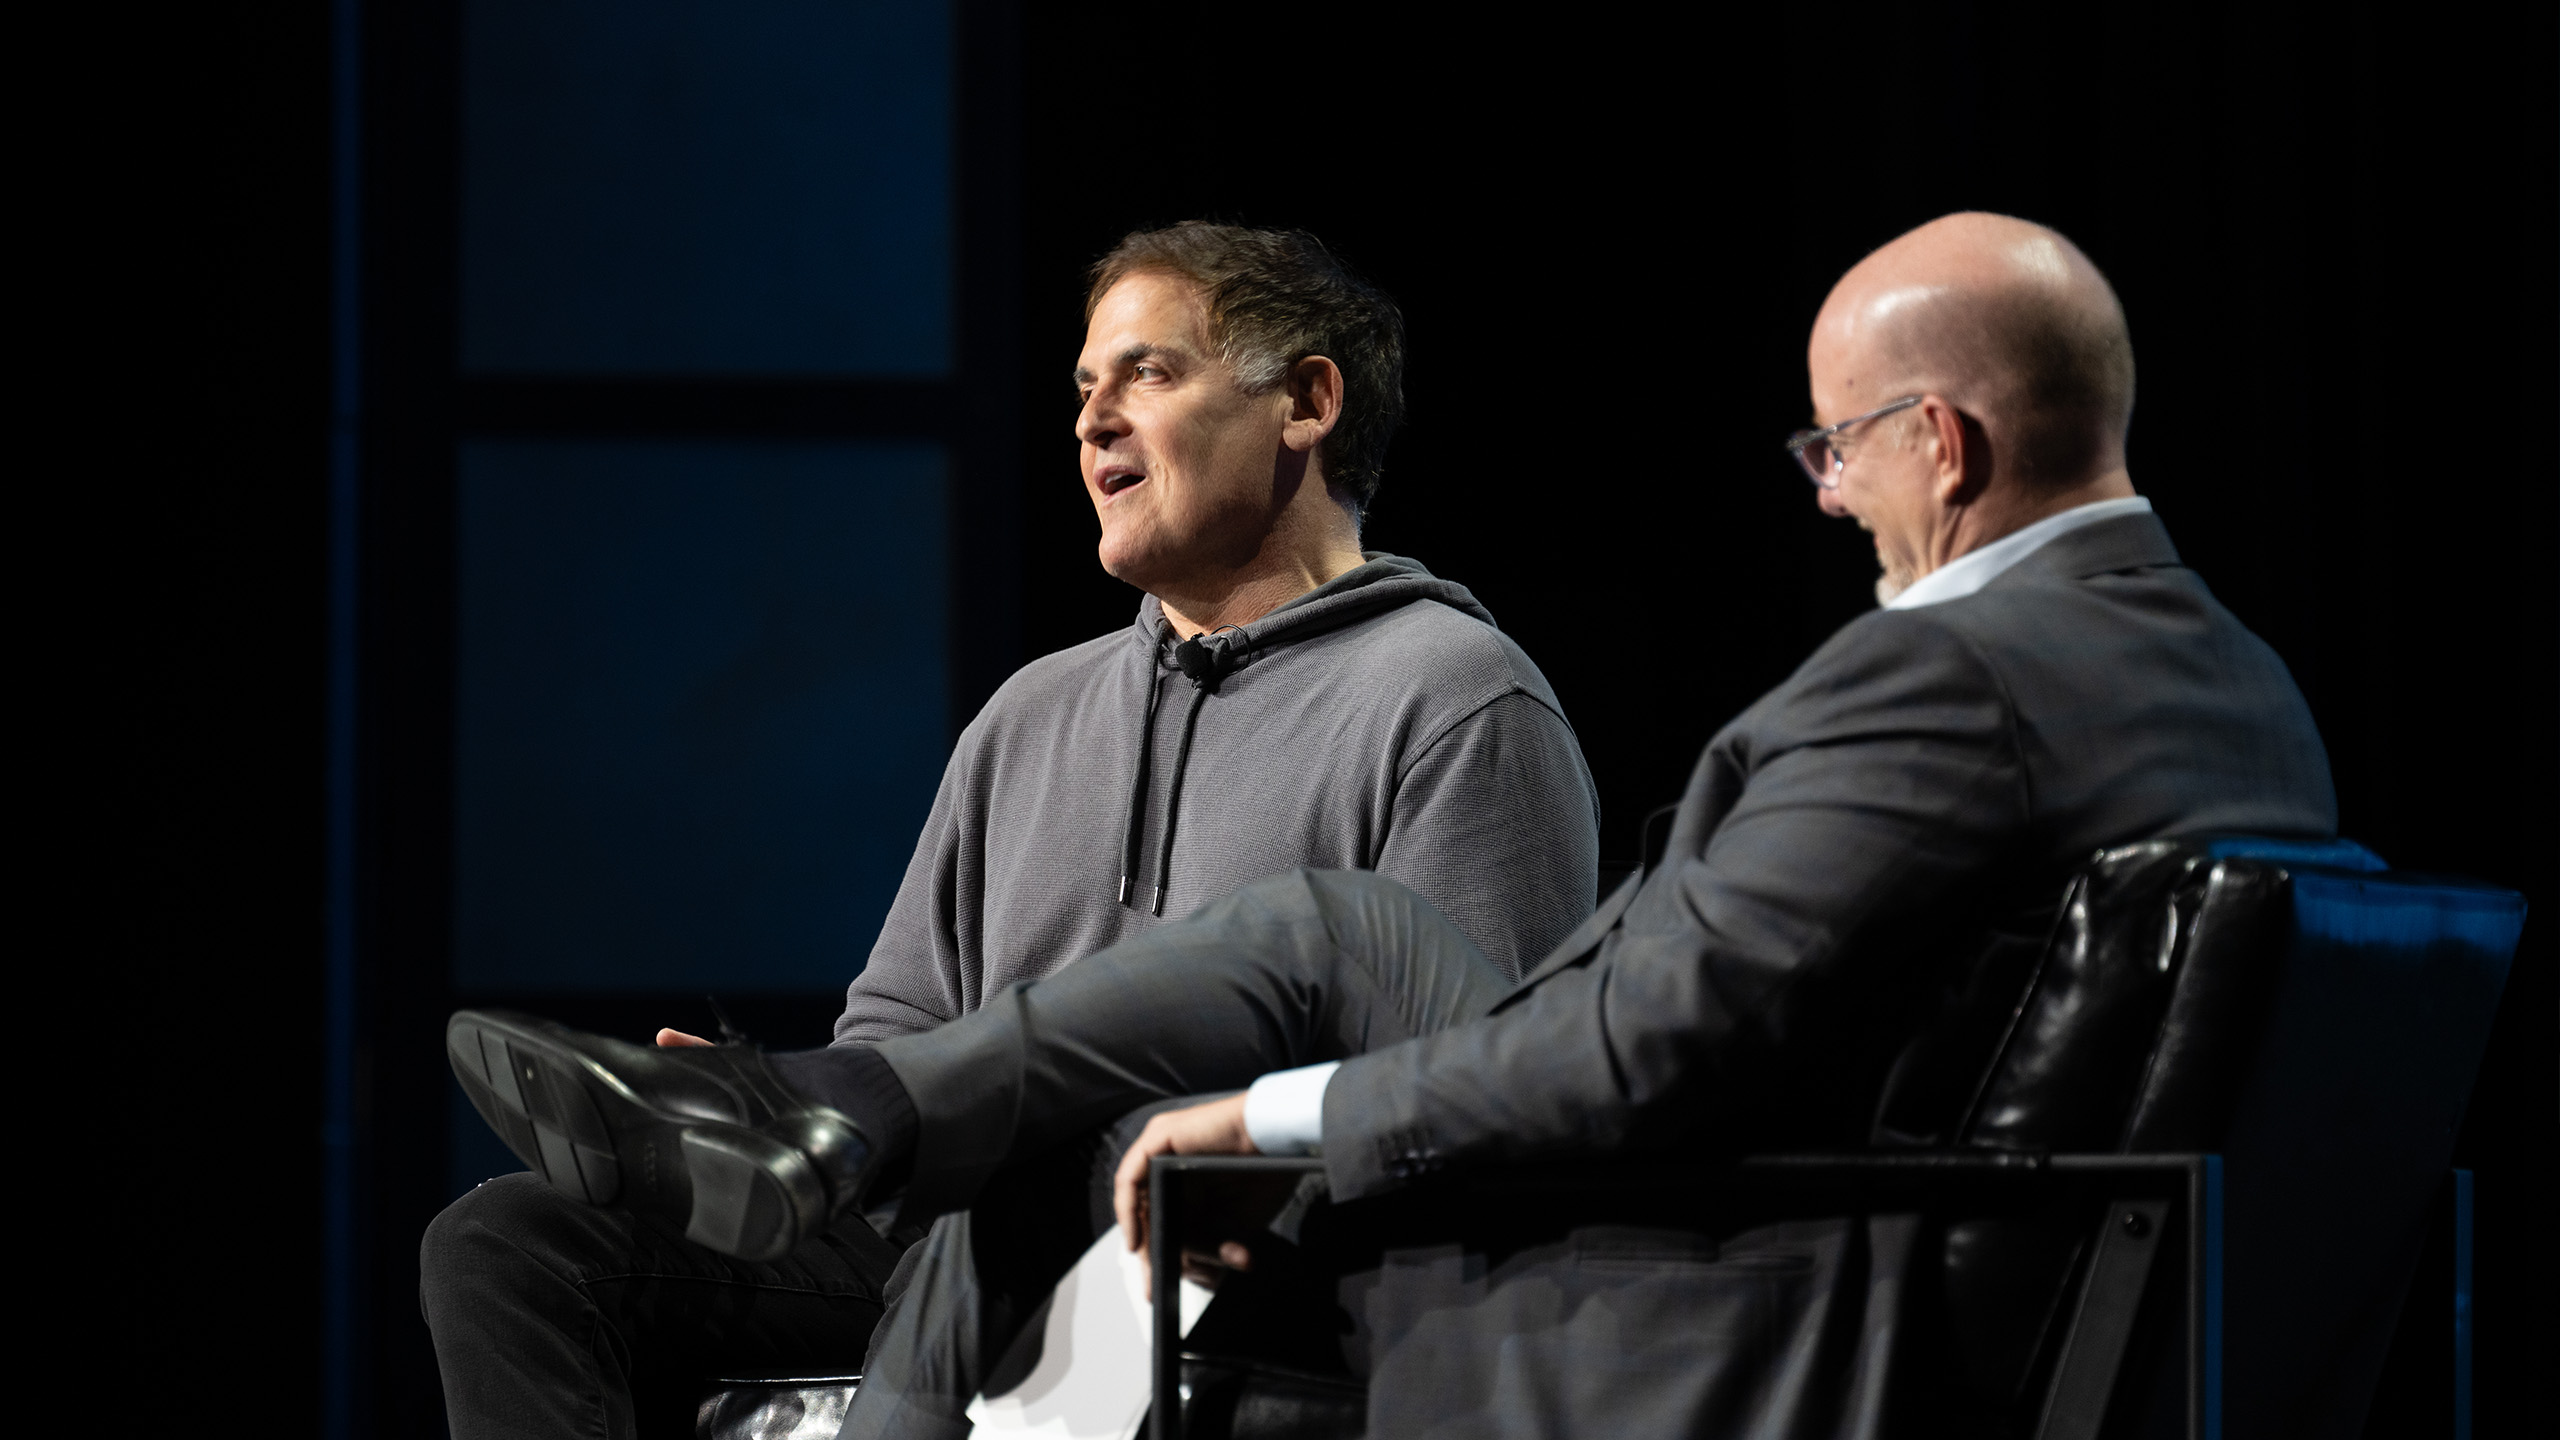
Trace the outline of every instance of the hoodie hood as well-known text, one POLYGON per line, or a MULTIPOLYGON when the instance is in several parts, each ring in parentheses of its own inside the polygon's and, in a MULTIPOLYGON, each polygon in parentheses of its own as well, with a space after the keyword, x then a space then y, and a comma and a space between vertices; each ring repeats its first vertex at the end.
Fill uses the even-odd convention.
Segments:
MULTIPOLYGON (((1381 552, 1364 552, 1364 563, 1244 626, 1228 628, 1200 639, 1229 653, 1222 674, 1250 663, 1256 653, 1311 638, 1419 600, 1432 600, 1498 629, 1494 617, 1465 586, 1435 576, 1417 560, 1381 552)), ((1133 635, 1140 647, 1162 653, 1171 649, 1169 626, 1157 597, 1148 594, 1139 605, 1133 635)), ((1169 653, 1159 663, 1173 665, 1169 653)))

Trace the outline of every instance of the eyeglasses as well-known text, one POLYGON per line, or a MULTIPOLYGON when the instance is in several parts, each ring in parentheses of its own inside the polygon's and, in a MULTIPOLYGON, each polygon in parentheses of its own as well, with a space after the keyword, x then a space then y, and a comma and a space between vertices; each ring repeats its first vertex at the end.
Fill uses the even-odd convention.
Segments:
POLYGON ((1844 460, 1834 438, 1850 427, 1920 404, 1924 396, 1911 394, 1881 407, 1822 428, 1797 431, 1786 443, 1786 447, 1814 484, 1823 489, 1837 489, 1844 460))

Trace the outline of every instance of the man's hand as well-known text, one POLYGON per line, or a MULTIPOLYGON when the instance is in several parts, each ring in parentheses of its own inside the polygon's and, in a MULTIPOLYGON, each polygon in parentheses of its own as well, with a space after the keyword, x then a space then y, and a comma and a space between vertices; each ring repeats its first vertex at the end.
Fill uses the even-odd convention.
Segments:
MULTIPOLYGON (((1131 1250, 1147 1256, 1147 1180, 1150 1161, 1161 1154, 1257 1154, 1244 1123, 1245 1097, 1240 1094, 1229 1098, 1153 1116, 1125 1155, 1115 1175, 1114 1198, 1115 1215, 1131 1250)), ((1243 1268, 1243 1246, 1221 1246, 1222 1259, 1235 1268, 1243 1268), (1227 1249, 1239 1252, 1233 1257, 1225 1256, 1227 1249)))
POLYGON ((715 1043, 701 1037, 669 1028, 662 1028, 656 1033, 655 1042, 658 1046, 671 1048, 692 1047, 712 1047, 715 1043))

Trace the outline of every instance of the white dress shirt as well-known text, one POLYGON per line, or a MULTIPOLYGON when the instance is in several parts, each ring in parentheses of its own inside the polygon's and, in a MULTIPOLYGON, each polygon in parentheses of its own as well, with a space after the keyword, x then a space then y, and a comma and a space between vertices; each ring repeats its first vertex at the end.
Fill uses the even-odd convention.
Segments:
MULTIPOLYGON (((2153 511, 2148 498, 2138 496, 2089 503, 2055 514, 1961 556, 1914 582, 1884 607, 1906 609, 1954 600, 1973 594, 2051 540, 2084 526, 2127 515, 2153 511)), ((1253 1145, 1264 1154, 1293 1156, 1322 1153, 1322 1100, 1326 1086, 1342 1062, 1335 1061, 1263 1075, 1247 1090, 1244 1123, 1253 1145)))
POLYGON ((1263 1075, 1247 1090, 1244 1123, 1254 1146, 1264 1154, 1289 1156, 1313 1154, 1321 1152, 1322 1099, 1325 1087, 1342 1062, 1334 1061, 1263 1075))

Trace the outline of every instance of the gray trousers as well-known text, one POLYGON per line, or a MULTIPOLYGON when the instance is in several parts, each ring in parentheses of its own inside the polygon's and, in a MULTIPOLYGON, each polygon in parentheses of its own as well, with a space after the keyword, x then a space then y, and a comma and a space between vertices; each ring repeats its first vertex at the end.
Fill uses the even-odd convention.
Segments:
POLYGON ((900 1266, 842 1437, 965 1436, 965 1408, 1077 1258, 1112 1224, 1108 1181, 1148 1114, 1191 1098, 1242 1088, 1264 1073, 1363 1053, 1482 1016, 1513 984, 1458 931, 1410 889, 1364 872, 1298 871, 1256 882, 1186 918, 1081 960, 1043 981, 1013 988, 955 1023, 878 1046, 916 1106, 921 1124, 905 1217, 943 1216, 900 1266))

